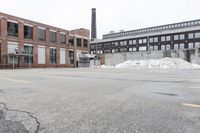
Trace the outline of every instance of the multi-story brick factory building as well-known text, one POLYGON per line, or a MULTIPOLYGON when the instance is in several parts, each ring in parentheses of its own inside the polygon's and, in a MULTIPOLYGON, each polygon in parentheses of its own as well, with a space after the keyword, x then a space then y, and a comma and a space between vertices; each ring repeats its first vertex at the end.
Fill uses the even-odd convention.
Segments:
POLYGON ((125 31, 103 35, 103 39, 99 40, 92 41, 90 46, 91 50, 91 53, 98 54, 101 56, 105 57, 105 64, 111 65, 115 65, 129 59, 131 60, 136 59, 147 59, 168 57, 177 58, 182 58, 187 61, 195 63, 200 64, 200 20, 189 21, 165 25, 129 31, 125 31))
POLYGON ((0 68, 9 68, 13 67, 17 68, 36 67, 73 67, 77 66, 78 56, 81 52, 85 52, 85 53, 89 52, 89 30, 83 28, 70 31, 40 23, 21 18, 6 14, 0 12, 0 68))

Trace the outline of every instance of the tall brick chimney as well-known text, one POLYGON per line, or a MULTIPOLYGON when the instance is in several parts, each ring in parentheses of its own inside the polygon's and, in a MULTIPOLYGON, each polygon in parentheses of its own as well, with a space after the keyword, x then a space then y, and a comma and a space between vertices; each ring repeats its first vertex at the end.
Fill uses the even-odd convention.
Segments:
POLYGON ((96 23, 96 8, 92 8, 92 15, 91 28, 91 41, 95 40, 97 38, 97 34, 96 23))

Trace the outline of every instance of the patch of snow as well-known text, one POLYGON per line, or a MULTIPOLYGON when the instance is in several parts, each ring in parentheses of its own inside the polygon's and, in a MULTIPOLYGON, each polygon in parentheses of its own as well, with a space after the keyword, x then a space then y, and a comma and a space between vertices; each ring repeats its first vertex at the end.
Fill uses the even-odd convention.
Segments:
POLYGON ((161 59, 157 59, 143 60, 129 60, 115 66, 108 66, 102 65, 101 68, 166 68, 170 69, 169 68, 175 69, 179 68, 177 69, 200 69, 200 65, 196 64, 192 64, 182 59, 178 58, 165 58, 161 59))
POLYGON ((101 65, 100 68, 114 68, 116 67, 112 66, 101 65))
POLYGON ((193 66, 193 68, 200 69, 200 65, 196 64, 192 64, 193 66))

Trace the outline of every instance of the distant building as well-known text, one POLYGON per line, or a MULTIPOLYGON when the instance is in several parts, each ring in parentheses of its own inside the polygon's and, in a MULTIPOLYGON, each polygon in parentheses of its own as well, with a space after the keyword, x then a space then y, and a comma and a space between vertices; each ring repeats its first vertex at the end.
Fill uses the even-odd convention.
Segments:
POLYGON ((135 30, 127 31, 123 31, 116 33, 107 34, 103 35, 103 39, 99 40, 91 41, 90 46, 91 53, 96 54, 96 50, 99 55, 113 54, 118 53, 135 53, 140 52, 145 53, 145 51, 151 52, 156 51, 183 51, 185 55, 184 59, 189 61, 193 60, 189 57, 192 52, 190 51, 195 51, 195 49, 199 50, 200 46, 200 20, 192 20, 194 21, 190 21, 184 22, 165 25, 146 28, 135 30))
POLYGON ((73 67, 77 66, 78 57, 81 52, 89 52, 89 30, 83 28, 70 31, 40 23, 25 19, 10 15, 2 13, 0 13, 0 68, 5 68, 16 67, 20 68, 31 67, 73 67))

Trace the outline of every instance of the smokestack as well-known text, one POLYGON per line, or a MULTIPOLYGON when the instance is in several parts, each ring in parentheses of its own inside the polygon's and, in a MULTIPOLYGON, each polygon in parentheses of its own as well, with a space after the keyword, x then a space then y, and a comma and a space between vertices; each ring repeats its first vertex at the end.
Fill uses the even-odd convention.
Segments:
POLYGON ((95 40, 97 38, 97 34, 96 31, 97 33, 96 29, 97 31, 96 26, 96 8, 92 8, 92 16, 91 29, 91 41, 95 40))

